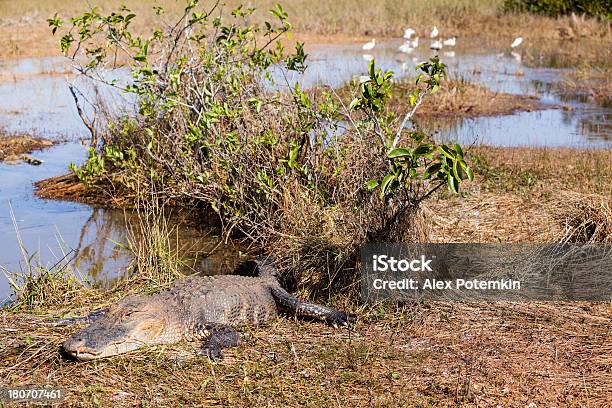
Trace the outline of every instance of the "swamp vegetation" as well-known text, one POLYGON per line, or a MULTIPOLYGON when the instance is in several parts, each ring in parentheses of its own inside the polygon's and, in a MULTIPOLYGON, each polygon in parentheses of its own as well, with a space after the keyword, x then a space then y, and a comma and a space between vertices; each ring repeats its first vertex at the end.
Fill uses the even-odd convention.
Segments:
MULTIPOLYGON (((73 88, 81 110, 90 132, 89 157, 82 166, 71 165, 70 174, 38 183, 42 195, 135 209, 140 229, 149 232, 143 241, 130 232, 123 246, 133 257, 128 276, 108 291, 93 287, 76 271, 66 253, 53 265, 42 267, 23 246, 23 271, 8 271, 17 300, 0 312, 1 353, 0 386, 46 384, 66 389, 66 405, 161 406, 175 405, 288 406, 354 405, 359 406, 477 406, 488 405, 605 406, 609 387, 610 303, 529 303, 437 302, 364 304, 358 300, 358 247, 367 241, 500 242, 579 242, 610 243, 612 232, 611 150, 597 150, 473 147, 439 143, 419 127, 420 116, 441 117, 449 110, 465 116, 487 114, 480 99, 491 98, 508 107, 540 109, 537 101, 501 94, 448 77, 445 65, 436 58, 421 63, 411 80, 402 80, 370 63, 362 76, 338 89, 322 86, 307 90, 289 81, 289 73, 307 71, 309 59, 304 44, 293 41, 287 11, 271 4, 271 12, 190 0, 151 10, 148 3, 134 12, 112 1, 69 20, 65 18, 67 6, 47 21, 63 51, 82 74, 131 95, 134 105, 119 109, 103 99, 89 100, 73 88), (130 294, 157 292, 188 271, 171 241, 176 233, 163 215, 169 207, 188 209, 197 221, 217 219, 224 240, 236 240, 251 254, 264 250, 276 259, 289 290, 360 315, 360 321, 346 333, 284 317, 270 327, 245 329, 245 342, 218 365, 197 357, 189 344, 153 348, 114 359, 76 365, 62 358, 58 348, 72 329, 49 326, 56 317, 88 313, 130 294), (130 71, 131 82, 111 81, 106 73, 116 68, 130 71)), ((494 41, 507 41, 520 23, 537 21, 525 36, 558 37, 557 26, 570 24, 571 16, 553 18, 510 12, 499 18, 501 1, 454 2, 432 1, 398 12, 407 2, 388 0, 373 6, 386 9, 366 20, 354 1, 329 2, 297 16, 297 30, 345 34, 350 21, 365 21, 359 36, 392 32, 411 16, 424 26, 442 20, 465 34, 487 20, 494 41)), ((577 42, 552 54, 569 53, 587 39, 598 45, 609 43, 609 24, 603 19, 586 19, 572 32, 577 42)), ((583 77, 567 76, 577 88, 590 71, 606 77, 609 51, 593 46, 597 68, 585 67, 583 77)), ((302 2, 288 1, 287 10, 299 8, 302 2)))

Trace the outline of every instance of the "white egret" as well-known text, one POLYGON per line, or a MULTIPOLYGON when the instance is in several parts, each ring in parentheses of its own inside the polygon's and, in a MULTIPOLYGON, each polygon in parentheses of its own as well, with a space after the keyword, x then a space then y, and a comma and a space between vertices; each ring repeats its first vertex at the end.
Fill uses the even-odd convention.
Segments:
POLYGON ((456 44, 456 37, 451 37, 453 38, 449 38, 443 41, 443 45, 445 46, 454 47, 456 44))
POLYGON ((398 51, 399 52, 409 54, 413 52, 414 50, 414 48, 412 47, 410 42, 407 42, 399 46, 398 51))
POLYGON ((430 45, 430 49, 435 50, 439 50, 443 48, 443 45, 441 41, 438 40, 433 42, 430 45))
POLYGON ((376 44, 376 40, 374 39, 373 38, 370 42, 366 43, 362 46, 362 50, 370 50, 374 48, 376 44))
POLYGON ((517 37, 513 42, 511 45, 511 49, 512 47, 513 49, 519 46, 523 42, 523 38, 521 37, 517 37))
POLYGON ((405 29, 403 37, 404 38, 408 40, 412 39, 411 38, 416 32, 415 30, 411 28, 406 28, 408 29, 405 29))
POLYGON ((439 33, 439 31, 437 27, 435 26, 434 25, 430 34, 430 38, 434 38, 438 37, 439 33))

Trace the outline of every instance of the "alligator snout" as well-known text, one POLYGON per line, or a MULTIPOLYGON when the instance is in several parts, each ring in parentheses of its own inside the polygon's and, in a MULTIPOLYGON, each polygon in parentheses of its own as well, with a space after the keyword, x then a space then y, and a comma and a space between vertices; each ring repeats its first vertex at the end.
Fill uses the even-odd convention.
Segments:
POLYGON ((86 340, 83 336, 75 336, 66 340, 63 344, 63 348, 66 353, 72 357, 79 360, 84 361, 90 360, 96 358, 97 354, 95 350, 88 346, 86 340))

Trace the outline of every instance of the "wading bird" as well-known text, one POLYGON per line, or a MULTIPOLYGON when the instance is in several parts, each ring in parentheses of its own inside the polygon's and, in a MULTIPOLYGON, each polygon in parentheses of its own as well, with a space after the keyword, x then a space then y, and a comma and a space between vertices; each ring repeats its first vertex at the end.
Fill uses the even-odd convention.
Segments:
POLYGON ((370 50, 374 48, 376 44, 376 40, 374 39, 373 38, 370 42, 366 43, 362 46, 362 50, 370 50))
POLYGON ((398 47, 398 52, 409 54, 413 52, 414 50, 414 48, 412 47, 410 42, 406 42, 398 47))
POLYGON ((436 26, 433 26, 432 30, 430 34, 430 38, 434 38, 438 37, 439 33, 439 31, 436 26))
POLYGON ((523 38, 521 37, 517 37, 513 42, 511 45, 511 49, 512 47, 513 49, 519 46, 523 42, 523 38))
POLYGON ((456 37, 451 37, 453 38, 449 38, 443 41, 443 45, 445 46, 454 47, 456 44, 456 37))
POLYGON ((403 37, 404 38, 408 40, 412 39, 411 38, 416 32, 415 30, 411 28, 406 28, 408 29, 405 29, 403 37))
POLYGON ((430 44, 430 49, 435 50, 439 50, 443 48, 443 46, 442 42, 438 40, 439 41, 435 41, 430 44))

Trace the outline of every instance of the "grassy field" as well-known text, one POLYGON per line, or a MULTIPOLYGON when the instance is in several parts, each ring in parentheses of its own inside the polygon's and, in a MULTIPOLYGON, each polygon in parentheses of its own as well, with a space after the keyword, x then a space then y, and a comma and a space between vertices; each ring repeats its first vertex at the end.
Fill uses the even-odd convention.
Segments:
POLYGON ((369 406, 386 407, 409 406, 419 407, 442 406, 581 406, 604 407, 609 396, 609 330, 611 309, 609 304, 569 304, 531 303, 527 304, 428 303, 407 306, 374 305, 360 311, 361 321, 350 331, 331 330, 321 325, 280 317, 271 327, 245 331, 243 346, 227 351, 225 360, 214 364, 194 354, 195 343, 155 349, 111 359, 79 364, 64 360, 58 352, 59 346, 72 329, 44 327, 47 319, 40 316, 0 312, 0 332, 2 336, 0 370, 0 386, 20 386, 44 384, 65 389, 66 406, 260 406, 369 406))
MULTIPOLYGON (((525 46, 532 62, 538 64, 542 58, 548 63, 563 62, 567 65, 587 60, 592 64, 608 65, 611 57, 612 31, 609 22, 601 22, 595 19, 573 19, 569 17, 554 18, 524 14, 504 14, 500 12, 501 0, 454 1, 446 0, 418 1, 387 0, 378 2, 343 0, 316 0, 305 6, 303 2, 296 0, 286 0, 281 3, 287 11, 294 26, 297 38, 312 44, 320 43, 362 41, 370 37, 389 38, 400 38, 407 27, 414 27, 421 37, 428 37, 432 26, 437 25, 443 37, 459 36, 461 42, 479 47, 490 45, 507 47, 514 38, 520 35, 525 38, 525 46)), ((50 36, 46 20, 57 12, 62 17, 71 17, 86 9, 85 2, 73 2, 58 0, 41 3, 35 0, 20 1, 0 0, 0 38, 5 45, 0 52, 2 57, 18 57, 58 55, 57 39, 50 36)), ((101 0, 91 3, 106 11, 113 10, 125 3, 141 17, 135 21, 139 29, 152 31, 152 27, 157 24, 151 17, 150 9, 152 4, 163 4, 171 15, 181 9, 183 3, 169 0, 153 2, 141 0, 120 1, 114 0, 101 0)), ((260 11, 258 19, 268 18, 264 11, 270 9, 277 1, 264 0, 253 3, 260 11)), ((234 0, 227 2, 229 7, 240 3, 234 0)))

